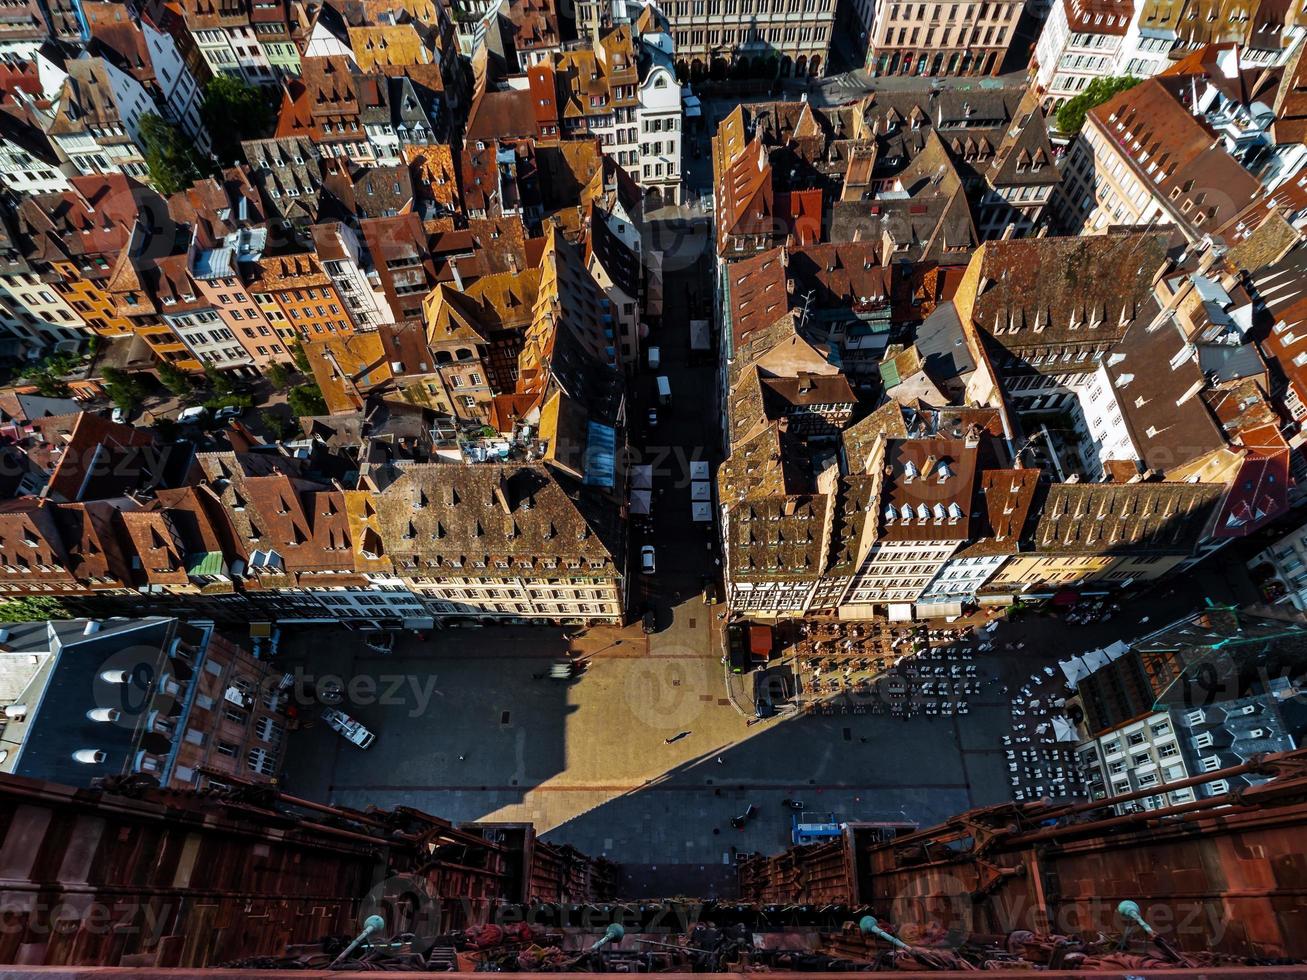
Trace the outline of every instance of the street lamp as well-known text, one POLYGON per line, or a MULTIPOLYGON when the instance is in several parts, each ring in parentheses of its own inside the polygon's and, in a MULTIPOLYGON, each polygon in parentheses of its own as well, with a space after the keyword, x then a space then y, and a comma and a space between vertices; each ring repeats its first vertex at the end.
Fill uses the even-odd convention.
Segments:
POLYGON ((864 935, 872 935, 897 948, 903 950, 912 949, 907 943, 881 929, 876 918, 870 915, 865 915, 859 922, 859 930, 864 935))
POLYGON ((1137 925, 1152 939, 1155 935, 1154 931, 1148 924, 1142 915, 1140 907, 1136 902, 1129 900, 1123 900, 1117 907, 1118 914, 1128 922, 1127 935, 1131 925, 1137 925))
POLYGON ((344 960, 370 936, 384 929, 386 925, 384 918, 379 915, 374 914, 367 917, 364 922, 363 930, 329 965, 333 968, 344 960))
POLYGON ((618 923, 612 923, 607 928, 603 937, 594 943, 590 948, 592 952, 598 951, 610 943, 620 942, 624 936, 624 927, 618 923))

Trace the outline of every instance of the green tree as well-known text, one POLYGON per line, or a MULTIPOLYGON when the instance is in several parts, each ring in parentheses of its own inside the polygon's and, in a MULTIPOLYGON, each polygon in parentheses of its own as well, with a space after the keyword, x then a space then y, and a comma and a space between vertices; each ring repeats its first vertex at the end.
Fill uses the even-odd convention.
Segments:
POLYGON ((292 430, 292 425, 280 412, 268 410, 261 413, 260 418, 263 425, 275 440, 283 440, 292 430))
POLYGON ((271 132, 276 115, 275 91, 249 85, 229 75, 220 74, 211 79, 205 86, 202 101, 202 116, 211 140, 214 153, 222 164, 229 165, 239 162, 243 157, 240 145, 242 140, 264 137, 271 132))
POLYGON ((1091 81, 1085 90, 1063 104, 1057 111, 1055 115, 1056 128, 1061 135, 1068 136, 1076 135, 1082 127, 1088 111, 1105 102, 1117 94, 1131 88, 1140 82, 1139 78, 1132 76, 1113 76, 1096 78, 1091 81))
POLYGON ((25 622, 33 622, 73 618, 70 612, 57 598, 42 596, 31 596, 0 602, 0 623, 7 624, 25 622))
POLYGON ((220 371, 210 363, 205 363, 204 370, 206 381, 213 394, 219 397, 230 395, 234 389, 233 383, 229 377, 220 371))
POLYGON ((54 398, 66 398, 71 394, 71 390, 67 383, 48 369, 37 366, 30 371, 24 379, 34 385, 42 396, 54 398))
POLYGON ((102 375, 106 392, 115 405, 127 412, 133 411, 144 399, 146 394, 146 388, 137 377, 117 368, 106 367, 102 375))
POLYGON ((312 367, 307 354, 302 345, 299 341, 295 341, 290 349, 295 366, 300 372, 306 376, 312 376, 312 367))
POLYGON ((71 390, 63 378, 81 365, 83 358, 75 354, 64 352, 60 352, 49 355, 24 373, 25 380, 36 386, 40 394, 47 397, 69 397, 71 390))
POLYGON ((299 417, 327 415, 327 407, 318 385, 313 383, 309 383, 292 388, 288 397, 288 403, 293 415, 299 417))
POLYGON ((290 375, 288 370, 284 365, 279 362, 272 362, 268 367, 265 373, 268 380, 274 389, 278 391, 285 391, 289 385, 290 381, 290 375))
POLYGON ((159 192, 165 195, 171 195, 188 187, 202 176, 207 167, 206 162, 199 157, 192 141, 176 126, 153 112, 142 117, 139 126, 140 140, 151 181, 159 192))
POLYGON ((177 396, 184 396, 194 391, 194 382, 191 376, 170 362, 161 362, 157 368, 157 372, 160 382, 168 391, 177 396))

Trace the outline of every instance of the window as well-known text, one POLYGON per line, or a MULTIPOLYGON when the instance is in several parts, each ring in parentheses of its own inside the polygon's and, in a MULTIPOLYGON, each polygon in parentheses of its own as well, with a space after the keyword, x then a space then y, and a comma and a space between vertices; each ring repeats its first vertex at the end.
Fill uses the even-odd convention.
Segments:
POLYGON ((249 717, 246 711, 230 706, 225 706, 223 710, 223 719, 243 727, 248 724, 249 717))
POLYGON ((250 770, 264 776, 270 777, 275 774, 275 761, 273 755, 259 746, 250 750, 247 756, 247 765, 250 770))
POLYGON ((260 718, 256 724, 255 730, 259 740, 275 745, 280 745, 284 732, 284 728, 270 717, 265 716, 260 718))

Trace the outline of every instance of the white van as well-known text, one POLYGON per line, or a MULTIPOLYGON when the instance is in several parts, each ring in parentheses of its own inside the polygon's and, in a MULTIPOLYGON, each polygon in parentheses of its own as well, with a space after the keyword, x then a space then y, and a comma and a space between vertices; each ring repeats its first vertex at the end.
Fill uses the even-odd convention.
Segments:
POLYGON ((182 424, 189 424, 201 422, 208 416, 208 410, 203 406, 193 406, 182 411, 178 416, 177 421, 182 424))
POLYGON ((660 404, 667 405, 671 403, 671 391, 668 377, 660 375, 656 380, 657 388, 660 404))
POLYGON ((650 346, 647 351, 648 363, 648 367, 652 370, 657 370, 660 366, 660 348, 656 346, 650 346))

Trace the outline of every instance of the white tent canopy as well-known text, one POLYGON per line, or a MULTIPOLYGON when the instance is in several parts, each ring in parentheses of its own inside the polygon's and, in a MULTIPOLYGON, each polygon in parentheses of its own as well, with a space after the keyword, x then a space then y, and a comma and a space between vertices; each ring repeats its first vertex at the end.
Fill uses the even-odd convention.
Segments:
POLYGON ((692 514, 694 522, 710 522, 712 519, 712 507, 708 502, 692 502, 692 514))
POLYGON ((636 465, 631 468, 631 486, 635 489, 642 489, 647 490, 652 488, 653 484, 653 469, 652 465, 636 465))
POLYGON ((630 513, 633 515, 647 515, 651 513, 651 491, 646 489, 632 489, 630 496, 630 513))
POLYGON ((1053 716, 1051 719, 1053 728, 1053 732, 1055 740, 1061 742, 1073 742, 1078 741, 1075 729, 1071 722, 1065 716, 1053 716))
POLYGON ((711 501, 711 491, 710 484, 705 481, 694 481, 691 486, 691 497, 692 501, 711 501))
POLYGON ((692 460, 690 463, 690 473, 692 481, 705 481, 709 479, 709 466, 708 462, 701 460, 692 460))
POLYGON ((1125 655, 1130 649, 1129 645, 1119 640, 1104 648, 1087 652, 1069 660, 1060 662, 1059 665, 1067 679, 1068 685, 1074 689, 1080 680, 1125 655))

